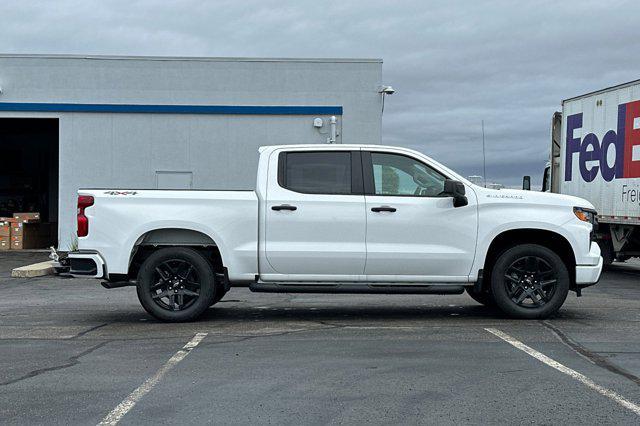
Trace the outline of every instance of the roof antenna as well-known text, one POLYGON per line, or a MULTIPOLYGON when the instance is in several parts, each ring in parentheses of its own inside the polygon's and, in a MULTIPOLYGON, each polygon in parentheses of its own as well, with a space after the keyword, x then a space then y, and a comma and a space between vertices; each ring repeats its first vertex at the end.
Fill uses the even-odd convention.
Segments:
POLYGON ((484 120, 481 121, 482 131, 482 142, 483 162, 483 173, 484 185, 485 189, 487 187, 486 168, 486 164, 485 143, 484 122, 484 120))

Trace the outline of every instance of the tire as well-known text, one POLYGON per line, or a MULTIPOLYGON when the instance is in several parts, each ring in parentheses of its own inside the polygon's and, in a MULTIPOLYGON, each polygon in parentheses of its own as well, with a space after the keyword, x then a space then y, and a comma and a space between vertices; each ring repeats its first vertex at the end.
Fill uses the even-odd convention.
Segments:
POLYGON ((604 241, 600 241, 599 244, 601 248, 601 253, 603 260, 603 268, 609 268, 612 264, 615 259, 615 255, 611 241, 606 240, 604 241))
POLYGON ((525 244, 516 246, 507 250, 499 256, 492 270, 491 285, 491 290, 497 306, 507 315, 512 318, 525 319, 544 319, 556 313, 565 301, 569 290, 570 278, 566 266, 557 254, 545 247, 533 244, 525 244))
POLYGON ((468 295, 477 302, 485 306, 490 307, 497 307, 494 299, 490 292, 486 291, 476 292, 473 287, 466 287, 465 289, 468 295))
POLYGON ((631 258, 631 256, 625 255, 618 255, 615 260, 616 260, 616 262, 624 263, 625 262, 631 258))
POLYGON ((216 295, 215 275, 211 264, 199 253, 193 249, 181 247, 171 247, 158 250, 149 256, 142 264, 138 274, 137 291, 139 300, 145 310, 157 319, 167 322, 181 322, 192 321, 196 319, 210 307, 216 295))

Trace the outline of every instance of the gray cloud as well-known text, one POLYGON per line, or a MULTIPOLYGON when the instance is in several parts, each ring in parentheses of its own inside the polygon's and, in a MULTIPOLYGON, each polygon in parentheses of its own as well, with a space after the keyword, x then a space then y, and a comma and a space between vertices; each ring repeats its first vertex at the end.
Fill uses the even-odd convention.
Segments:
POLYGON ((465 1, 329 1, 298 1, 286 3, 280 0, 208 1, 185 0, 170 2, 148 1, 95 1, 68 0, 23 2, 5 0, 0 35, 0 51, 23 53, 67 53, 202 56, 353 57, 384 57, 384 80, 398 91, 386 101, 383 142, 416 148, 467 175, 482 173, 480 120, 485 120, 488 177, 509 185, 518 185, 523 174, 531 174, 538 183, 548 154, 550 118, 562 99, 640 77, 637 55, 640 3, 631 1, 565 1, 561 2, 465 1))

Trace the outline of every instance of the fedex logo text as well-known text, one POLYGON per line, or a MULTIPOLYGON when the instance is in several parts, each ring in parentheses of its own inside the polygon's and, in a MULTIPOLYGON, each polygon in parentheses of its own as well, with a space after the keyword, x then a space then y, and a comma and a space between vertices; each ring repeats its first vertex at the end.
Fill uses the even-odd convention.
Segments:
POLYGON ((582 179, 587 182, 594 181, 599 171, 605 181, 622 178, 633 178, 640 177, 640 100, 619 105, 618 110, 617 129, 607 131, 600 142, 595 133, 589 133, 582 139, 574 137, 574 130, 582 128, 583 120, 583 113, 567 116, 566 135, 565 181, 572 181, 572 169, 574 154, 578 154, 579 168, 582 179), (615 152, 614 164, 609 164, 606 156, 613 145, 615 152), (597 164, 589 163, 598 160, 597 164))

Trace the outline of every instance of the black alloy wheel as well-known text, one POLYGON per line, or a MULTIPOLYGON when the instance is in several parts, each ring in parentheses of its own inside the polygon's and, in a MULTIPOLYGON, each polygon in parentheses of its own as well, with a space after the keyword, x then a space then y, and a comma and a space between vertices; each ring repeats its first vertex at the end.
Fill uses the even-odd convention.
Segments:
POLYGON ((534 308, 542 306, 552 299, 558 283, 557 273, 551 265, 543 258, 536 256, 526 256, 518 259, 513 262, 507 267, 504 277, 504 284, 509 298, 517 305, 526 308, 534 308))
POLYGON ((490 291, 498 308, 510 317, 525 319, 540 319, 547 318, 557 312, 564 302, 568 294, 570 282, 569 272, 564 262, 555 252, 548 248, 537 244, 521 244, 506 250, 497 258, 491 271, 491 286, 490 291))
POLYGON ((153 279, 155 283, 149 288, 152 298, 157 305, 164 309, 175 311, 183 310, 194 304, 200 296, 200 285, 199 278, 194 266, 186 260, 180 259, 171 259, 161 263, 155 267, 153 279))

